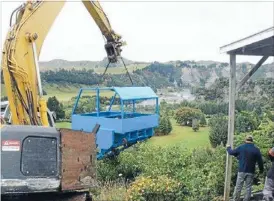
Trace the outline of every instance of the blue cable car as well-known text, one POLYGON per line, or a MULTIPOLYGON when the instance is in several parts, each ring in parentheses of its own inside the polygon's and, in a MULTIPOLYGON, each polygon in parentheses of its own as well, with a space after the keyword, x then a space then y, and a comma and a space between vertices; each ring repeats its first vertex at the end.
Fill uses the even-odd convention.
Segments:
POLYGON ((159 112, 158 97, 150 87, 113 87, 109 88, 90 88, 80 89, 79 93, 72 112, 72 130, 82 130, 86 132, 91 132, 93 128, 97 123, 101 126, 97 134, 96 139, 97 149, 98 147, 97 159, 101 159, 106 156, 120 153, 124 149, 136 143, 147 139, 153 136, 155 127, 158 127, 159 121, 159 112), (77 108, 81 97, 84 91, 91 91, 96 92, 96 106, 94 112, 82 113, 77 113, 77 108), (112 91, 114 95, 112 97, 109 102, 109 106, 104 110, 100 111, 100 91, 112 91), (149 100, 153 102, 153 112, 151 113, 138 111, 138 104, 149 100), (116 110, 112 109, 116 106, 116 110), (117 105, 114 105, 115 101, 117 105))

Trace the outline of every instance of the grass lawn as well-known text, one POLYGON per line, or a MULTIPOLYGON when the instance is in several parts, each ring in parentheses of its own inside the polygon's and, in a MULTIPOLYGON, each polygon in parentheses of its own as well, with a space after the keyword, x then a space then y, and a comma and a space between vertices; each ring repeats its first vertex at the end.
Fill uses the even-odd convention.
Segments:
POLYGON ((155 145, 163 146, 174 145, 180 145, 185 147, 191 149, 199 147, 205 147, 210 146, 209 137, 209 128, 207 127, 200 127, 200 130, 196 132, 193 131, 191 127, 183 127, 178 125, 175 120, 172 120, 172 123, 173 129, 170 135, 166 136, 156 136, 151 138, 148 142, 149 143, 155 145))
POLYGON ((71 128, 71 123, 69 122, 56 122, 56 127, 59 128, 71 128))
MULTIPOLYGON (((198 132, 194 132, 191 127, 184 127, 177 125, 175 120, 172 120, 172 123, 173 129, 171 134, 167 136, 156 136, 151 138, 148 142, 150 144, 162 146, 175 145, 180 145, 185 147, 189 149, 191 149, 199 147, 205 147, 210 146, 209 137, 208 138, 209 132, 209 128, 207 127, 200 127, 200 129, 198 132)), ((67 122, 57 122, 56 125, 57 128, 69 128, 71 127, 71 123, 67 122)))

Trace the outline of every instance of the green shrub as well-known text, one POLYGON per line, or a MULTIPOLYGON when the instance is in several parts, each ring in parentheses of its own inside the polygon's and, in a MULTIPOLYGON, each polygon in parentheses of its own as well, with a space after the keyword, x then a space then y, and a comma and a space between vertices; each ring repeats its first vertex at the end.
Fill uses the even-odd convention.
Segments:
POLYGON ((266 115, 273 123, 274 121, 274 112, 273 112, 269 110, 267 112, 266 110, 266 115))
POLYGON ((170 134, 170 133, 172 130, 172 125, 168 116, 162 116, 161 115, 159 124, 158 128, 155 129, 155 135, 158 136, 166 135, 170 134))
POLYGON ((235 128, 237 132, 241 132, 243 133, 252 131, 256 130, 259 126, 260 122, 259 121, 258 115, 254 112, 253 113, 244 111, 243 111, 238 114, 237 113, 236 119, 235 128))
POLYGON ((225 164, 226 156, 226 152, 224 147, 217 147, 215 150, 211 149, 207 149, 203 148, 194 150, 192 154, 191 159, 189 159, 189 165, 184 172, 181 172, 180 178, 183 180, 190 194, 188 197, 188 200, 197 200, 201 201, 214 200, 223 193, 224 183, 225 164))
POLYGON ((183 107, 176 111, 175 118, 177 123, 184 126, 192 126, 192 123, 193 119, 201 119, 199 118, 203 115, 202 114, 201 110, 193 108, 187 107, 183 107))
POLYGON ((47 102, 47 106, 49 110, 56 113, 56 119, 59 120, 64 118, 65 117, 65 113, 64 108, 62 103, 60 103, 56 97, 57 96, 52 96, 54 97, 49 97, 47 102))
POLYGON ((186 193, 184 185, 180 182, 164 175, 161 175, 154 178, 150 177, 138 177, 131 185, 127 192, 127 200, 131 201, 136 200, 152 201, 157 200, 162 201, 166 201, 173 200, 171 201, 180 200, 184 200, 186 193))
MULTIPOLYGON (((150 196, 164 200, 172 198, 170 188, 165 192, 168 181, 171 186, 177 182, 182 186, 179 187, 172 187, 172 191, 180 200, 193 201, 193 200, 206 201, 210 200, 215 201, 219 201, 222 196, 224 187, 225 166, 226 160, 226 149, 222 146, 216 146, 216 148, 201 148, 191 151, 186 149, 181 146, 163 146, 165 147, 156 146, 146 143, 140 143, 130 148, 123 152, 114 160, 107 160, 99 161, 98 172, 98 178, 105 181, 110 180, 115 181, 121 177, 125 182, 134 181, 130 186, 127 192, 127 199, 132 200, 150 200, 150 196), (179 192, 182 194, 175 194, 179 192)), ((270 163, 266 156, 267 151, 274 143, 274 126, 270 124, 261 130, 257 130, 252 133, 254 137, 256 145, 260 148, 264 158, 266 170, 269 168, 270 163)), ((233 158, 231 192, 232 192, 236 182, 238 162, 237 158, 233 158)), ((245 135, 235 135, 235 147, 243 142, 245 135)), ((220 117, 215 117, 211 120, 210 125, 217 122, 221 119, 222 121, 227 122, 225 115, 220 117)), ((260 180, 263 184, 265 175, 261 176, 256 172, 256 176, 255 180, 260 180)), ((259 191, 263 186, 254 186, 259 191)))
MULTIPOLYGON (((150 181, 144 181, 147 182, 153 182, 161 184, 161 181, 175 181, 185 185, 180 191, 185 199, 180 200, 199 200, 203 201, 212 200, 222 195, 223 191, 225 166, 226 152, 224 147, 217 147, 215 150, 202 148, 195 150, 191 152, 180 146, 162 147, 154 146, 145 143, 129 149, 120 154, 117 160, 120 163, 111 163, 111 165, 107 164, 104 168, 106 170, 104 174, 116 175, 115 179, 117 179, 119 172, 123 174, 124 179, 130 175, 136 178, 136 183, 140 183, 139 178, 150 178, 150 181)), ((136 196, 141 196, 142 200, 146 196, 145 192, 149 192, 154 193, 154 191, 147 186, 143 188, 144 192, 137 191, 135 187, 128 195, 132 195, 132 200, 136 194, 136 196)), ((162 194, 156 196, 169 196, 169 191, 165 194, 161 190, 162 194)), ((237 175, 233 176, 233 182, 235 179, 237 175)), ((159 188, 165 188, 164 183, 163 185, 159 188)), ((233 171, 237 172, 235 166, 233 171)), ((233 163, 237 163, 236 159, 233 163)))
POLYGON ((222 115, 216 115, 209 120, 210 131, 209 135, 209 139, 212 147, 214 148, 221 144, 226 145, 227 141, 228 124, 228 120, 226 116, 222 115))
POLYGON ((205 115, 202 115, 200 119, 200 125, 203 127, 207 125, 207 124, 206 120, 205 115))
POLYGON ((113 160, 105 159, 96 162, 97 178, 98 180, 103 182, 108 181, 113 181, 119 178, 119 173, 117 168, 115 168, 119 166, 119 164, 117 160, 113 160))
MULTIPOLYGON (((271 164, 268 158, 267 153, 269 149, 269 148, 273 147, 274 143, 274 125, 272 124, 265 127, 261 130, 257 130, 251 133, 253 136, 255 145, 259 148, 262 154, 265 167, 265 170, 267 170, 268 170, 271 164)), ((245 137, 246 136, 241 134, 235 136, 235 147, 239 146, 240 144, 244 143, 245 137)), ((256 180, 261 180, 262 184, 264 182, 259 173, 258 169, 256 169, 255 181, 256 180)), ((266 175, 266 172, 268 171, 265 171, 263 176, 263 179, 266 175)))
POLYGON ((199 129, 199 120, 195 119, 193 119, 192 124, 192 128, 194 132, 197 132, 199 129))

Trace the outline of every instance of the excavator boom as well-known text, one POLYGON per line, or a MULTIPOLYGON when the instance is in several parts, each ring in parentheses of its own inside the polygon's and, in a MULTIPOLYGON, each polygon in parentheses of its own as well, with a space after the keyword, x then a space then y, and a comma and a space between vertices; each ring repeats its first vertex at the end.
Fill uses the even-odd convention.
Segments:
MULTIPOLYGON (((10 30, 5 41, 2 56, 3 75, 11 113, 12 124, 21 125, 38 125, 49 126, 47 108, 47 104, 43 97, 42 80, 41 82, 38 60, 44 41, 51 27, 64 5, 66 1, 28 1, 13 11, 10 21, 10 30)), ((83 1, 82 2, 92 18, 94 19, 102 34, 106 40, 105 48, 108 56, 109 62, 116 62, 120 54, 123 43, 121 40, 121 36, 115 33, 112 29, 108 19, 98 1, 83 1)))

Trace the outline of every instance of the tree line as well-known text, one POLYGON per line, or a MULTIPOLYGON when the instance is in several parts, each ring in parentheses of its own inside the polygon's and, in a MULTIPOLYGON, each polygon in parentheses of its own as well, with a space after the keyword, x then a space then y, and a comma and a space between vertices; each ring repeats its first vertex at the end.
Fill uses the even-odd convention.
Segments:
MULTIPOLYGON (((131 86, 130 78, 123 74, 106 74, 103 78, 101 74, 95 73, 93 69, 87 70, 86 69, 78 70, 75 69, 69 70, 62 69, 58 71, 51 71, 41 72, 41 77, 44 82, 49 83, 68 83, 73 84, 96 85, 103 85, 109 87, 115 86, 119 87, 124 86, 131 86)), ((135 86, 149 86, 155 90, 166 87, 170 86, 174 86, 175 80, 180 87, 182 84, 181 79, 181 69, 177 68, 172 65, 162 64, 157 62, 150 65, 143 69, 139 69, 134 71, 131 75, 133 82, 135 86)))

